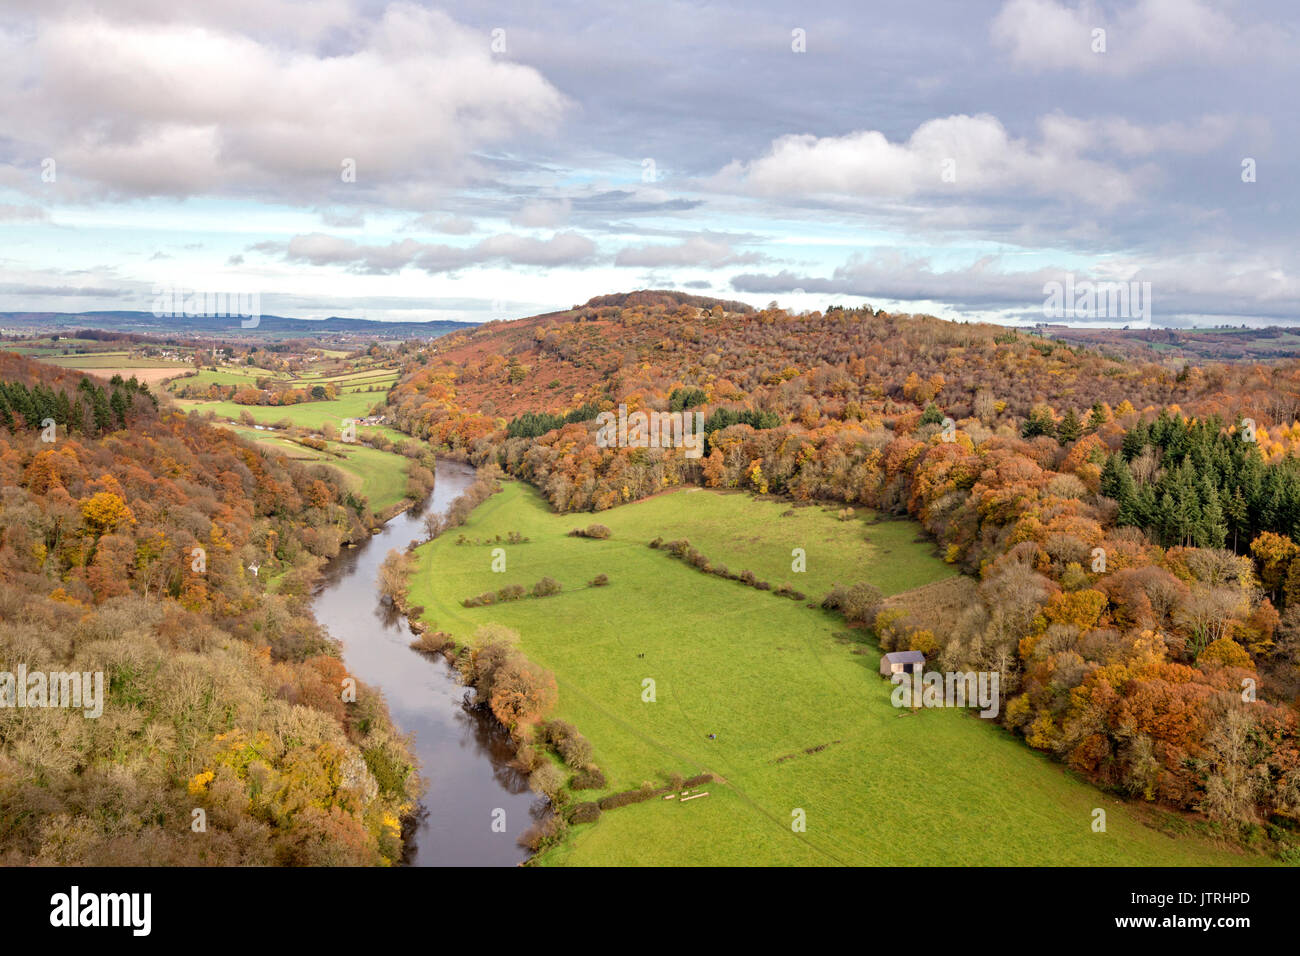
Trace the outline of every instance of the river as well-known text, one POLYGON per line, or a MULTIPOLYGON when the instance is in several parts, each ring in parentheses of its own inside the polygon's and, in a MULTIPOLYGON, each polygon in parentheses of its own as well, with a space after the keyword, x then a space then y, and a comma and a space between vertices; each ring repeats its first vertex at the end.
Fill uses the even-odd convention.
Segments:
POLYGON ((411 635, 405 618, 381 602, 377 585, 377 571, 387 552, 424 537, 422 522, 427 508, 442 511, 473 482, 474 469, 458 462, 439 460, 434 493, 418 508, 390 519, 380 533, 344 551, 326 566, 313 606, 316 617, 343 646, 343 659, 351 675, 384 693, 394 724, 411 738, 425 786, 422 817, 407 844, 405 862, 417 866, 511 866, 523 861, 528 853, 515 842, 546 804, 528 789, 526 778, 508 766, 512 753, 507 736, 491 716, 463 706, 466 691, 449 664, 410 649, 411 635), (498 810, 504 810, 505 832, 492 824, 502 817, 498 810))

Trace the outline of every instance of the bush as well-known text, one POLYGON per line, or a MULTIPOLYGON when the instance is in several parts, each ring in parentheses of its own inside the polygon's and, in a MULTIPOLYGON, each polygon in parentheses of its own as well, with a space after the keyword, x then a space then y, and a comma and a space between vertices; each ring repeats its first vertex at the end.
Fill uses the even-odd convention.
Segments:
POLYGON ((600 587, 607 586, 609 582, 607 574, 601 573, 589 582, 589 585, 593 587, 600 587))
POLYGON ((600 768, 593 764, 573 776, 570 782, 570 788, 574 790, 601 790, 607 786, 607 780, 600 768))
POLYGON ((587 766, 594 756, 592 747, 587 739, 580 734, 575 733, 558 743, 557 749, 561 757, 568 766, 577 769, 587 766))
POLYGON ((538 748, 526 743, 522 743, 517 747, 515 755, 512 761, 512 766, 521 771, 530 774, 544 763, 549 762, 544 753, 538 748))
POLYGON ((553 813, 528 828, 520 837, 518 841, 519 845, 531 851, 536 852, 557 842, 562 839, 567 829, 567 825, 562 817, 553 813))
POLYGON ((555 764, 548 760, 543 760, 532 770, 529 776, 529 787, 535 791, 555 801, 566 782, 564 773, 555 764))
POLYGON ((415 640, 411 642, 411 647, 417 650, 429 653, 438 653, 455 644, 451 634, 440 631, 425 631, 415 640))
POLYGON ((616 809, 620 807, 642 802, 667 792, 666 790, 657 790, 652 787, 643 787, 606 796, 599 801, 599 809, 604 810, 616 809))
POLYGON ((713 782, 713 774, 705 772, 699 775, 690 777, 684 781, 683 788, 688 789, 705 784, 713 782))
POLYGON ((532 590, 532 595, 537 598, 549 596, 562 592, 562 586, 558 581, 548 576, 538 581, 534 586, 532 590))
POLYGON ((575 805, 569 815, 569 824, 584 824, 597 822, 601 814, 600 806, 595 802, 586 802, 575 805))
POLYGON ((583 529, 574 529, 569 532, 569 536, 588 538, 601 540, 608 539, 612 533, 608 527, 600 524, 592 524, 583 529))
POLYGON ((555 719, 546 722, 542 727, 540 733, 540 739, 553 746, 558 746, 561 741, 578 734, 577 729, 571 724, 566 721, 555 719))
POLYGON ((823 600, 822 607, 828 610, 839 610, 850 623, 864 623, 870 621, 879 609, 883 597, 879 589, 865 582, 860 582, 847 589, 836 584, 823 600))

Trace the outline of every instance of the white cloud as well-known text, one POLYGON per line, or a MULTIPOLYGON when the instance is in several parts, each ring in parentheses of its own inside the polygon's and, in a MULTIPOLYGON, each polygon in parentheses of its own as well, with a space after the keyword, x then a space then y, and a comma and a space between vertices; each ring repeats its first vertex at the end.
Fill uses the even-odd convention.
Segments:
POLYGON ((1279 31, 1274 27, 1241 27, 1212 4, 1199 0, 1141 0, 1112 14, 1090 1, 1071 5, 1054 0, 1007 0, 990 28, 994 42, 1006 49, 1014 64, 1034 71, 1071 70, 1099 73, 1128 74, 1166 63, 1241 60, 1281 52, 1279 31), (1105 30, 1105 52, 1094 52, 1094 30, 1105 30))
POLYGON ((1070 196, 1106 206, 1132 199, 1142 176, 1084 155, 1099 145, 1083 134, 1096 126, 1053 116, 1040 123, 1041 137, 1036 143, 1010 136, 997 117, 982 114, 949 116, 922 123, 905 142, 891 142, 879 131, 866 130, 835 137, 817 137, 809 134, 787 135, 774 141, 767 155, 749 162, 732 162, 715 178, 714 184, 765 196, 790 197, 835 196, 896 199, 922 194, 1002 194, 1022 197, 1026 192, 1049 197, 1070 196))
POLYGON ((375 23, 356 23, 346 49, 327 56, 312 45, 288 46, 239 32, 234 26, 66 15, 46 22, 34 33, 0 25, 1 66, 0 123, 15 139, 19 165, 34 170, 45 155, 58 160, 60 188, 70 183, 92 193, 139 195, 253 195, 316 205, 353 201, 363 194, 399 205, 434 189, 464 182, 475 170, 473 151, 555 127, 567 102, 536 70, 491 56, 488 34, 462 27, 443 14, 402 3, 389 6, 375 23), (345 159, 355 161, 356 182, 346 183, 341 175, 345 159))

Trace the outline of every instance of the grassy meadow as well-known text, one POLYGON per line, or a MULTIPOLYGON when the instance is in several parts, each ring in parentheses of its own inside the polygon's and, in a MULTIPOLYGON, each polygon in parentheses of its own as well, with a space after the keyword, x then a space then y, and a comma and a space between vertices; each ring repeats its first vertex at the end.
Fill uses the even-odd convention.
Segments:
POLYGON ((371 510, 378 513, 386 510, 404 499, 406 495, 408 459, 401 455, 354 443, 328 442, 326 451, 313 449, 273 433, 240 426, 226 426, 248 439, 304 463, 321 463, 341 472, 351 488, 357 493, 367 498, 371 510))
MULTIPOLYGON (((352 392, 342 394, 334 400, 307 402, 295 405, 277 406, 242 405, 228 401, 213 401, 182 399, 174 399, 177 406, 187 411, 213 412, 217 417, 239 421, 246 410, 257 424, 272 425, 282 422, 319 431, 326 423, 340 430, 345 420, 356 419, 369 415, 371 408, 383 400, 383 393, 352 392)), ((410 437, 394 429, 383 426, 359 426, 357 428, 358 435, 368 432, 381 433, 396 441, 408 441, 410 437)))
POLYGON ((832 584, 868 580, 891 595, 953 575, 911 522, 879 521, 863 508, 845 522, 830 510, 698 489, 672 492, 594 515, 554 515, 531 487, 508 481, 460 527, 421 547, 409 600, 426 608, 424 618, 464 642, 484 623, 497 622, 519 631, 523 653, 554 672, 560 689, 555 716, 570 721, 590 740, 610 786, 573 795, 576 801, 708 770, 723 781, 707 785, 710 796, 688 802, 653 800, 605 812, 538 858, 541 865, 916 864, 1126 865, 1227 864, 1254 861, 1196 834, 1173 837, 1140 821, 1150 817, 1187 829, 1186 821, 1122 803, 1075 778, 991 723, 957 710, 901 711, 890 704, 891 685, 878 677, 879 653, 867 632, 846 630, 841 619, 815 607, 832 584), (657 537, 686 538, 713 560, 804 591, 806 600, 792 600, 699 572, 646 544, 657 537), (565 585, 562 595, 467 609, 461 599, 513 584, 530 586, 547 574, 565 585), (456 544, 457 537, 488 539, 514 531, 531 541, 506 547, 507 571, 491 572, 491 544, 456 544), (607 541, 568 537, 567 531, 595 522, 613 529, 607 541), (793 548, 806 550, 807 572, 791 572, 793 548), (1107 810, 1107 832, 1092 832, 1094 807, 1107 810), (654 680, 655 702, 642 701, 645 679, 654 680), (601 572, 610 578, 606 588, 585 585, 601 572), (805 833, 791 827, 800 810, 806 817, 805 833))

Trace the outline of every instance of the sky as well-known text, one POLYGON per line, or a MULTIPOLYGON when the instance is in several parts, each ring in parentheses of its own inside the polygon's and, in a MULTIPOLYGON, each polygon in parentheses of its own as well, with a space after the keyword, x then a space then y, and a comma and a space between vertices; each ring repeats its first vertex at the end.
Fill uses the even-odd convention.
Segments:
POLYGON ((1152 326, 1285 325, 1300 323, 1300 109, 1300 5, 1288 0, 923 0, 879 2, 420 3, 373 0, 6 0, 0 11, 0 311, 152 310, 160 292, 258 293, 263 313, 315 318, 337 315, 389 320, 512 318, 570 306, 607 293, 662 287, 796 310, 861 305, 968 320, 1152 326))

